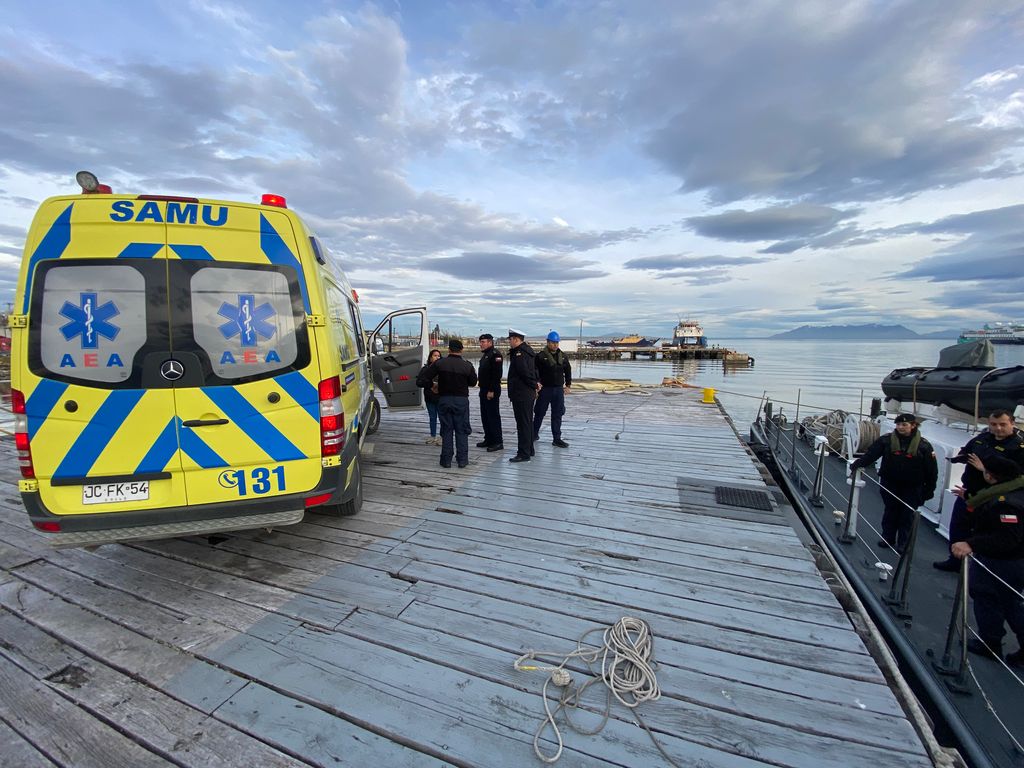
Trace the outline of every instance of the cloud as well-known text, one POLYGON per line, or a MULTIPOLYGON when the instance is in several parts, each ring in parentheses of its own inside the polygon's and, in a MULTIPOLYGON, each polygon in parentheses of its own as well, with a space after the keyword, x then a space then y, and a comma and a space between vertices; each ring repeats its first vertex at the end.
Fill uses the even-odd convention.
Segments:
POLYGON ((580 260, 567 255, 548 255, 531 257, 510 253, 465 253, 460 256, 422 259, 419 264, 420 268, 440 272, 466 281, 483 280, 501 283, 533 283, 537 282, 556 283, 572 282, 585 279, 606 276, 607 272, 589 267, 596 262, 580 260))
POLYGON ((719 266, 737 266, 765 262, 769 259, 750 256, 742 257, 737 257, 717 255, 706 255, 672 254, 659 256, 643 257, 629 260, 623 264, 624 268, 640 270, 665 270, 686 268, 691 269, 706 269, 719 266))
POLYGON ((718 214, 691 217, 685 220, 694 231, 703 236, 717 239, 735 241, 762 241, 820 234, 831 231, 840 221, 857 215, 858 211, 844 211, 826 206, 798 203, 800 204, 772 206, 754 210, 731 210, 718 214))

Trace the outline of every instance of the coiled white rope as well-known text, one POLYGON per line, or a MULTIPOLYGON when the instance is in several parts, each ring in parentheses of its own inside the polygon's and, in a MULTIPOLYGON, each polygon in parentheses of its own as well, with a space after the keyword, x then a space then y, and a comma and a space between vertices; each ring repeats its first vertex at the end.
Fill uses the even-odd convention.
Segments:
POLYGON ((555 717, 562 711, 566 723, 572 730, 582 735, 595 735, 605 727, 610 715, 612 698, 633 711, 635 719, 646 731, 659 751, 671 765, 681 768, 666 752, 655 736, 635 711, 640 704, 659 699, 661 694, 656 677, 653 650, 653 636, 647 622, 638 618, 624 617, 607 628, 596 627, 584 633, 578 640, 576 649, 567 654, 531 650, 516 659, 513 667, 518 671, 540 671, 549 673, 542 687, 542 696, 545 715, 533 739, 534 752, 543 763, 555 763, 563 753, 564 741, 555 717), (600 680, 606 686, 606 700, 600 724, 595 728, 585 729, 573 722, 569 715, 569 709, 578 708, 583 694, 590 686, 600 680), (583 683, 576 684, 566 666, 575 658, 585 663, 592 676, 583 683), (540 744, 541 736, 550 728, 558 747, 551 755, 543 753, 540 744), (601 647, 585 647, 586 638, 599 630, 603 634, 601 647), (560 689, 557 707, 551 711, 548 687, 552 684, 560 689), (557 664, 551 665, 525 663, 541 659, 561 659, 557 664), (600 674, 593 667, 600 658, 600 674))

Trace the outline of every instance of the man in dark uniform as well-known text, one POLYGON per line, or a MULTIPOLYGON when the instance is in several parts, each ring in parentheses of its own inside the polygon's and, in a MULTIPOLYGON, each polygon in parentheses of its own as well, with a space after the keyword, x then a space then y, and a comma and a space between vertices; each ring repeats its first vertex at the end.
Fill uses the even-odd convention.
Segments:
POLYGON ((477 444, 477 448, 486 448, 488 452, 503 450, 503 434, 499 407, 500 401, 503 360, 502 354, 494 346, 492 334, 487 333, 479 336, 479 343, 482 354, 478 368, 478 373, 481 420, 485 439, 477 444))
POLYGON ((537 393, 537 376, 535 362, 535 351, 525 341, 525 334, 518 330, 510 328, 508 334, 511 350, 509 354, 509 366, 507 378, 508 395, 511 401, 516 421, 518 443, 516 455, 508 461, 513 463, 529 461, 534 452, 533 445, 532 412, 537 393))
POLYGON ((545 348, 538 353, 535 357, 538 376, 541 387, 534 407, 533 426, 533 439, 538 440, 544 417, 550 404, 551 410, 551 428, 553 439, 553 445, 563 448, 569 447, 568 443, 562 440, 561 435, 562 416, 565 412, 565 394, 569 393, 572 381, 571 366, 568 357, 559 347, 560 337, 556 331, 551 331, 547 336, 545 348))
MULTIPOLYGON (((958 455, 950 459, 951 463, 966 463, 961 482, 963 493, 954 504, 949 525, 949 542, 964 541, 970 526, 964 498, 982 490, 986 485, 983 475, 987 459, 998 455, 1011 460, 1024 472, 1024 435, 1015 426, 1012 414, 1002 409, 991 412, 988 419, 988 430, 977 435, 962 447, 958 455)), ((932 563, 936 569, 948 571, 959 571, 960 562, 952 555, 945 560, 932 563)))
POLYGON ((873 465, 881 457, 882 462, 878 473, 884 508, 881 524, 883 538, 878 543, 878 547, 891 547, 902 553, 907 543, 917 508, 934 495, 937 479, 937 464, 934 450, 930 443, 921 436, 914 415, 901 413, 895 419, 895 431, 882 436, 871 445, 862 457, 851 463, 851 470, 873 465))
MULTIPOLYGON (((983 476, 986 486, 965 499, 969 523, 969 533, 965 539, 954 541, 950 549, 955 559, 973 555, 969 573, 969 589, 973 602, 980 640, 972 638, 968 641, 968 651, 994 658, 1002 658, 1002 641, 1007 623, 1016 636, 1019 644, 1024 642, 1024 602, 1019 594, 1024 586, 1024 479, 1017 464, 1011 460, 1000 456, 990 456, 986 461, 983 476)), ((1006 662, 1012 666, 1024 666, 1024 650, 1019 650, 1006 656, 1006 662)))
POLYGON ((468 466, 468 436, 471 432, 469 414, 469 388, 475 387, 477 380, 476 371, 470 363, 462 358, 463 344, 459 339, 450 339, 449 344, 449 355, 426 367, 417 377, 417 386, 428 387, 436 376, 438 387, 438 414, 440 422, 442 443, 440 461, 441 467, 450 468, 454 452, 459 469, 468 466))

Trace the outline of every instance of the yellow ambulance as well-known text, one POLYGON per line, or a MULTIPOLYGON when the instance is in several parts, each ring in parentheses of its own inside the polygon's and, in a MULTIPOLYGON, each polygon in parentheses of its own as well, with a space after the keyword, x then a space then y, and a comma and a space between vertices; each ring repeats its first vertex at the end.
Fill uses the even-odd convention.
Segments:
POLYGON ((381 416, 374 380, 391 408, 422 408, 415 377, 427 353, 427 317, 423 306, 390 313, 372 334, 364 334, 356 292, 317 238, 279 195, 263 195, 261 205, 158 195, 115 195, 86 171, 78 175, 83 194, 44 200, 29 229, 12 316, 12 401, 21 474, 19 488, 31 522, 59 547, 295 524, 307 510, 353 515, 363 502, 359 454, 364 437, 376 430, 381 416))

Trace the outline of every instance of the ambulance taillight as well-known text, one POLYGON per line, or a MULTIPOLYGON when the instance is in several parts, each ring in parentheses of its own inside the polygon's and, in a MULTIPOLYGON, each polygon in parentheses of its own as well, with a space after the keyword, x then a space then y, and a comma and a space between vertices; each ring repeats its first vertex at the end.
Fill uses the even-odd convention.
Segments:
POLYGON ((25 398, 21 391, 12 389, 11 394, 12 411, 15 417, 15 442, 20 466, 21 476, 25 479, 34 479, 35 475, 32 460, 28 431, 25 398))
POLYGON ((344 444, 344 413, 341 400, 341 387, 339 375, 321 381, 318 386, 320 419, 321 445, 322 456, 332 456, 340 454, 344 444))

